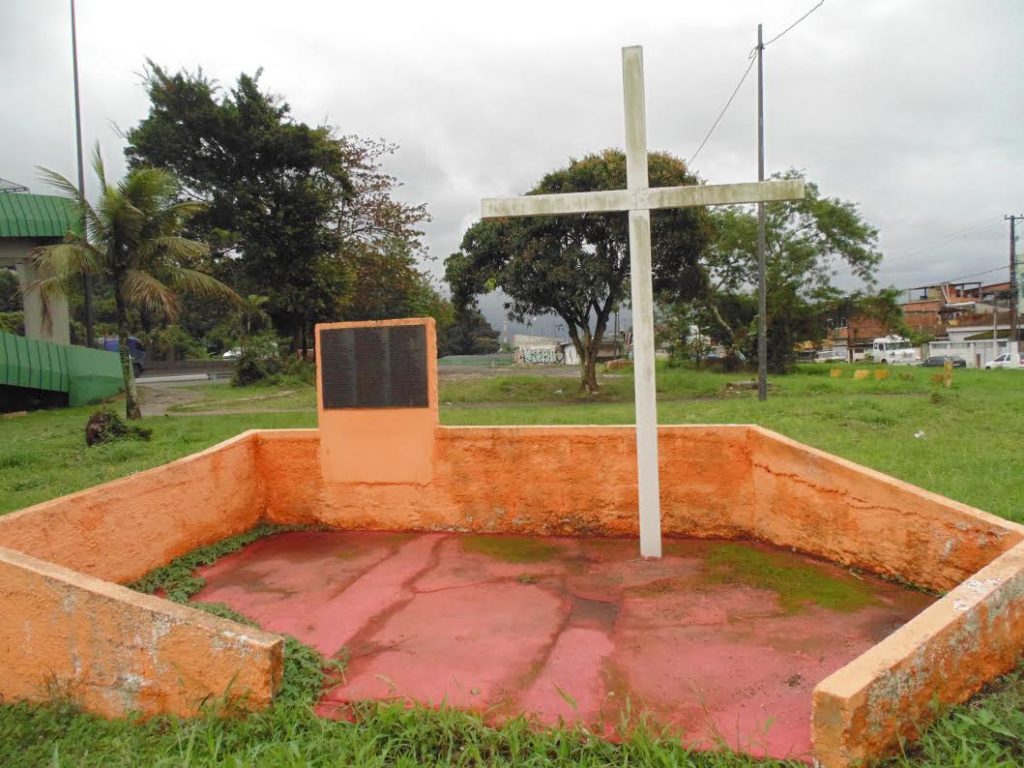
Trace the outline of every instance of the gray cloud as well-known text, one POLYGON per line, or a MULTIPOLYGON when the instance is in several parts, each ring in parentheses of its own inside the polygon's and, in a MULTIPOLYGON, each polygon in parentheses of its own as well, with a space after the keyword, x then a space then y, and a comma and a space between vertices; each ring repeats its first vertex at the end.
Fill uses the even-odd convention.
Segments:
MULTIPOLYGON (((137 78, 147 56, 170 68, 199 68, 226 84, 262 65, 264 86, 287 97, 298 120, 332 123, 345 133, 385 137, 401 146, 387 165, 403 182, 402 197, 429 205, 433 218, 426 231, 435 275, 478 213, 480 197, 522 193, 545 173, 578 155, 622 143, 620 46, 645 45, 649 145, 689 158, 745 67, 760 20, 769 39, 812 5, 812 0, 715 3, 596 2, 444 3, 212 2, 208 0, 79 0, 79 40, 86 144, 100 140, 113 173, 123 169, 122 142, 110 125, 131 126, 145 115, 147 103, 137 78)), ((879 228, 886 259, 879 275, 881 284, 916 285, 978 272, 1006 263, 1007 235, 1001 215, 1023 208, 1024 148, 1019 138, 1024 119, 1020 65, 1024 6, 1016 0, 829 1, 766 51, 766 124, 768 169, 804 168, 825 194, 856 201, 867 219, 879 228)), ((75 158, 66 0, 1 0, 0 96, 5 107, 0 155, 0 175, 42 189, 33 167, 42 164, 73 176, 75 158)), ((754 79, 752 75, 693 168, 712 182, 750 180, 756 172, 754 79)))

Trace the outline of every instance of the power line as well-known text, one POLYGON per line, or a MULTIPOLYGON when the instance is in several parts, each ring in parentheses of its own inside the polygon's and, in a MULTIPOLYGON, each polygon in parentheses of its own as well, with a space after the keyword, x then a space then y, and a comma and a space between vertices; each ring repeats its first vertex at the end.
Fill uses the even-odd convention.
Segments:
POLYGON ((765 47, 777 41, 807 18, 824 4, 825 0, 820 0, 816 5, 811 8, 799 18, 791 24, 779 34, 770 40, 764 43, 765 47))
POLYGON ((990 219, 983 222, 976 224, 967 227, 942 236, 937 239, 922 245, 915 246, 909 249, 898 250, 894 253, 889 254, 890 257, 894 256, 905 257, 921 251, 931 249, 974 231, 990 227, 996 224, 1001 224, 1001 220, 995 219, 990 219))
MULTIPOLYGON (((971 278, 1005 270, 1006 266, 1002 265, 993 268, 948 279, 943 280, 939 283, 935 283, 935 285, 946 284, 954 284, 971 278)), ((911 286, 898 289, 902 294, 921 287, 920 285, 911 286)))
MULTIPOLYGON (((748 54, 749 64, 735 87, 726 103, 696 150, 687 161, 687 166, 691 165, 708 141, 733 101, 755 62, 757 47, 753 47, 748 54)), ((819 0, 819 2, 781 32, 761 47, 766 47, 778 40, 803 21, 824 4, 825 0, 819 0)))
POLYGON ((1001 266, 986 270, 965 275, 945 281, 949 283, 956 283, 971 277, 975 277, 1000 271, 1007 269, 1005 265, 1001 265, 1001 266))
POLYGON ((747 67, 726 103, 696 150, 687 162, 687 166, 691 165, 706 144, 731 104, 756 61, 756 58, 751 58, 747 67))

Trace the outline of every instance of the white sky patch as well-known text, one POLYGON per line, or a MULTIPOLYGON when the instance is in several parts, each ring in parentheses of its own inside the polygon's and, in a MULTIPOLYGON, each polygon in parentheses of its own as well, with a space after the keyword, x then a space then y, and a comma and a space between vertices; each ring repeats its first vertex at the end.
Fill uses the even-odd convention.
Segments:
MULTIPOLYGON (((473 2, 243 2, 239 0, 77 0, 84 138, 87 148, 100 141, 112 176, 123 172, 123 141, 112 126, 132 127, 146 115, 148 103, 138 77, 147 56, 170 70, 199 68, 229 87, 240 73, 265 68, 261 86, 286 98, 298 120, 336 125, 340 132, 385 138, 401 146, 386 167, 403 181, 402 198, 427 203, 434 220, 426 227, 431 271, 440 275, 445 257, 457 249, 466 225, 479 217, 479 198, 523 193, 545 173, 589 152, 624 144, 619 48, 636 43, 645 47, 649 147, 690 158, 743 72, 760 21, 769 40, 814 5, 813 0, 706 2, 520 2, 513 5, 473 2)), ((1024 81, 1020 77, 1024 4, 1016 0, 829 0, 765 52, 767 172, 798 167, 828 195, 856 201, 867 220, 879 228, 884 259, 879 282, 906 288, 1003 266, 1008 263, 1008 234, 1001 217, 1024 209, 1024 81)), ((0 97, 5 108, 0 145, 0 176, 46 193, 34 167, 42 164, 74 178, 75 156, 68 0, 0 0, 0 97)), ((756 179, 756 81, 753 71, 693 167, 711 184, 756 179)), ((991 272, 975 279, 1005 280, 1005 272, 991 272)), ((840 273, 838 283, 851 289, 856 283, 840 273)))

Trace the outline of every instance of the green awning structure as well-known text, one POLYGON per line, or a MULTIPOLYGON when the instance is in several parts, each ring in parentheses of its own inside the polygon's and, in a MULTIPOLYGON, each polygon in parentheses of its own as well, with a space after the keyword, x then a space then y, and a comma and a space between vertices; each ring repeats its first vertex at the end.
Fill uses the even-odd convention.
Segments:
POLYGON ((5 386, 24 389, 67 393, 69 405, 76 406, 99 401, 117 394, 124 387, 119 354, 112 352, 35 340, 0 332, 0 387, 5 386))
POLYGON ((80 230, 79 216, 73 201, 69 198, 57 196, 10 192, 0 194, 0 238, 63 238, 69 230, 80 230))

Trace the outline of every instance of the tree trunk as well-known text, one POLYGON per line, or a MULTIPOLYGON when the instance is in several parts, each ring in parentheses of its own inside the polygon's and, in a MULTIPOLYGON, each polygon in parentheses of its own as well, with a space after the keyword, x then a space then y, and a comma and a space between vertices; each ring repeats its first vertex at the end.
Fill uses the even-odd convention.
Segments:
POLYGON ((115 284, 115 299, 116 303, 119 347, 119 353, 123 378, 125 384, 126 406, 126 416, 129 420, 140 419, 142 415, 139 403, 134 374, 134 368, 129 345, 129 331, 127 309, 122 295, 123 281, 118 279, 115 284))
POLYGON ((599 387, 596 376, 596 364, 597 360, 596 349, 592 348, 587 351, 586 358, 586 362, 583 368, 582 377, 582 388, 589 394, 595 394, 599 392, 599 387))
POLYGON ((580 359, 581 371, 580 387, 581 391, 592 395, 600 391, 596 376, 597 349, 601 338, 600 334, 591 335, 588 330, 584 330, 584 339, 580 338, 575 326, 570 325, 570 337, 580 359))

